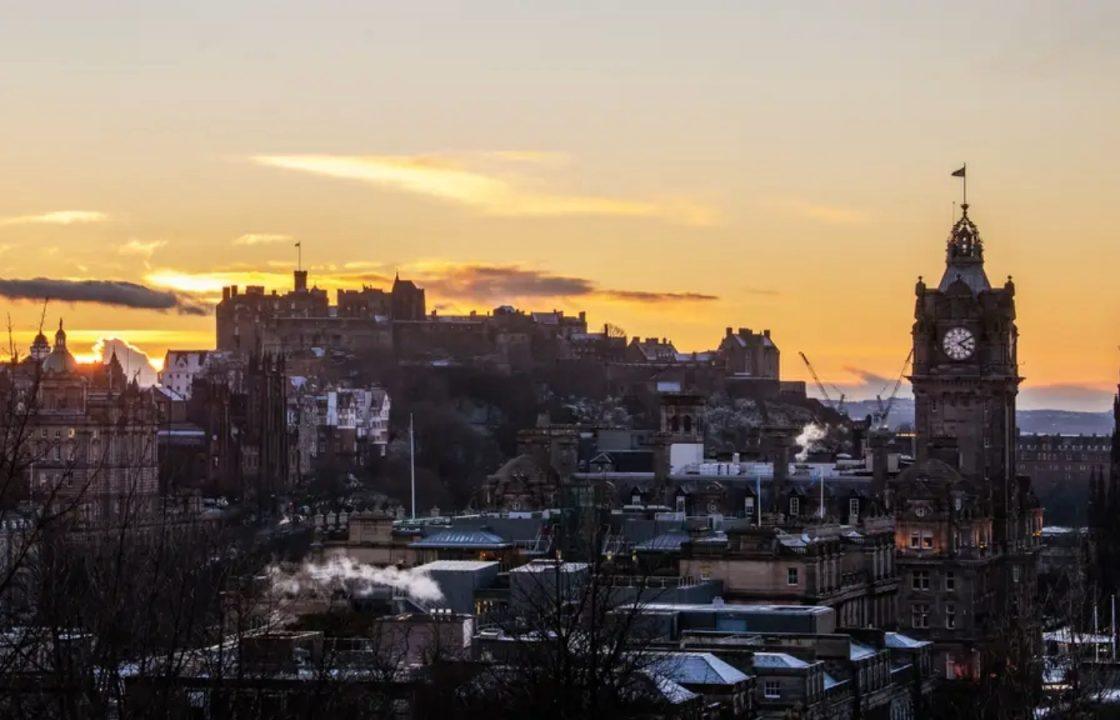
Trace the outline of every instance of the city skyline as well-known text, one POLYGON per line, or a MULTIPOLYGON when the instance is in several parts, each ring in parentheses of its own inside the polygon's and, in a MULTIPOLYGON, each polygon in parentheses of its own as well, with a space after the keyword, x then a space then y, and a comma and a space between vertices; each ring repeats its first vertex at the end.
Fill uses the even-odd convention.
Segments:
POLYGON ((587 310, 592 327, 610 321, 634 335, 670 337, 681 350, 709 349, 727 326, 770 327, 784 351, 783 377, 806 378, 795 352, 804 350, 825 380, 873 394, 898 372, 910 341, 911 305, 904 301, 918 276, 937 276, 960 187, 948 174, 968 160, 972 214, 984 239, 993 283, 1011 273, 1018 285, 1024 406, 1105 410, 1117 375, 1115 208, 1110 200, 1120 182, 1101 148, 1115 141, 1117 100, 1100 91, 1118 64, 1105 32, 1118 11, 1106 5, 1020 9, 955 4, 940 12, 872 7, 804 11, 775 6, 624 9, 556 8, 524 14, 502 3, 465 8, 439 3, 407 11, 336 6, 307 19, 296 5, 275 6, 268 17, 202 3, 185 10, 137 8, 83 19, 78 6, 23 10, 0 30, 9 108, 0 127, 14 141, 0 152, 8 171, 0 181, 0 283, 21 350, 29 344, 43 306, 33 298, 85 280, 130 283, 124 306, 51 301, 46 327, 65 315, 75 350, 88 354, 96 341, 119 337, 158 360, 166 349, 214 347, 213 303, 224 283, 289 288, 297 241, 313 281, 324 287, 386 286, 398 270, 427 289, 431 306, 449 314, 510 303, 526 309, 587 310), (1062 307, 1071 298, 1086 299, 1074 314, 1062 307))

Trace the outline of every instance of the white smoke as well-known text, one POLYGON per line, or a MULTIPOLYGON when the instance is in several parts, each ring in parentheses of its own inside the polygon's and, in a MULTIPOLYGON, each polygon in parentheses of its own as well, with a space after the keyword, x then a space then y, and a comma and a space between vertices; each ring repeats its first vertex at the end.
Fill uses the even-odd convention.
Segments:
POLYGON ((414 599, 436 603, 444 598, 438 585, 426 572, 415 569, 401 569, 394 566, 380 567, 362 563, 345 556, 337 555, 318 562, 307 562, 295 567, 285 567, 275 564, 270 565, 266 570, 273 592, 283 597, 314 596, 330 597, 335 590, 343 590, 353 597, 362 597, 370 594, 377 588, 389 587, 401 590, 414 599))
POLYGON ((827 427, 816 423, 810 423, 803 426, 801 432, 795 439, 796 444, 802 448, 795 457, 796 462, 803 462, 807 460, 809 453, 818 448, 820 441, 826 437, 828 431, 827 427))

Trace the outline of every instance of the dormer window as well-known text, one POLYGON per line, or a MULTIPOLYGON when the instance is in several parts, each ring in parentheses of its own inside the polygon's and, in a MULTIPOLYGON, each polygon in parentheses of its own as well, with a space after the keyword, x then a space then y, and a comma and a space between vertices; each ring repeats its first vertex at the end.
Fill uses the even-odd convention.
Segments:
POLYGON ((795 517, 799 516, 800 512, 800 497, 794 496, 789 499, 789 514, 791 517, 795 517))
POLYGON ((686 509, 685 507, 686 499, 684 495, 678 495, 676 498, 676 512, 680 513, 684 513, 686 509))
POLYGON ((755 500, 754 496, 746 496, 744 503, 745 515, 749 518, 754 516, 756 507, 755 500))
POLYGON ((631 505, 642 505, 641 497, 640 493, 636 492, 632 494, 631 501, 631 505))

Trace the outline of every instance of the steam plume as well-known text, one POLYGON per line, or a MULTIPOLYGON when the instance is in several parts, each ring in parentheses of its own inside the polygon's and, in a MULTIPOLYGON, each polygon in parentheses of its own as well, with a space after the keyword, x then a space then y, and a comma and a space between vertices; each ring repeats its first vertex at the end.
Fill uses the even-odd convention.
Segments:
POLYGON ((810 423, 803 426, 800 434, 796 437, 795 442, 802 448, 795 457, 797 462, 804 462, 808 457, 809 453, 817 448, 821 440, 825 438, 827 434, 827 427, 816 423, 810 423))
POLYGON ((358 562, 348 557, 336 555, 320 562, 306 562, 293 569, 274 564, 269 566, 266 573, 270 580, 273 592, 281 596, 292 597, 304 595, 317 595, 329 597, 335 590, 344 590, 356 598, 368 595, 377 588, 389 587, 401 590, 414 599, 436 603, 444 598, 439 586, 426 573, 411 569, 401 569, 394 566, 381 568, 358 562))

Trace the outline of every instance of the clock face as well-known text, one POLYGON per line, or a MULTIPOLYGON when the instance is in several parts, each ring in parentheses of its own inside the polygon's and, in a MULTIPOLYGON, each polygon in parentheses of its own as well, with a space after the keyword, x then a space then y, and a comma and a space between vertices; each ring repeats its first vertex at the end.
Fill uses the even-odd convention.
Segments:
POLYGON ((972 356, 976 348, 976 340, 971 331, 962 327, 954 327, 945 333, 942 340, 942 347, 946 355, 954 360, 964 360, 972 356))

